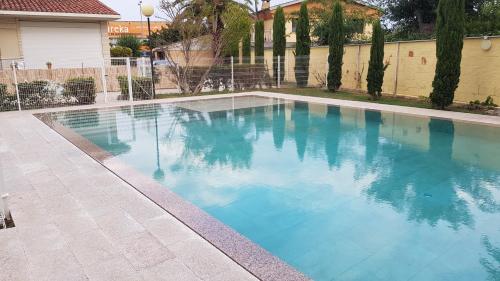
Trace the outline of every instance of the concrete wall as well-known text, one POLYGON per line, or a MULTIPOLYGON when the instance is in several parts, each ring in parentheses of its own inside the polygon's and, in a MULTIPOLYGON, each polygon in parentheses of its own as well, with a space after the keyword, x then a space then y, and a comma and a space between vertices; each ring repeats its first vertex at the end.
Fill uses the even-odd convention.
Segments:
MULTIPOLYGON (((436 60, 435 53, 435 41, 415 41, 395 43, 386 43, 384 61, 390 64, 385 73, 383 88, 385 94, 393 94, 416 97, 428 97, 432 89, 432 82, 434 77, 436 60)), ((462 55, 461 74, 459 86, 455 94, 455 101, 467 103, 472 100, 485 100, 487 96, 492 96, 496 102, 500 102, 500 37, 490 39, 492 45, 490 50, 486 51, 481 48, 482 38, 465 38, 462 55)), ((361 45, 346 45, 344 50, 342 88, 352 90, 366 91, 366 78, 370 53, 370 43, 361 45)), ((316 73, 324 76, 326 72, 328 51, 328 46, 311 48, 310 73, 316 73)), ((285 61, 285 82, 294 82, 294 60, 293 49, 289 48, 286 52, 285 61)), ((272 49, 265 49, 265 58, 269 65, 272 63, 272 49)), ((310 74, 309 83, 313 86, 320 86, 320 81, 310 74)))

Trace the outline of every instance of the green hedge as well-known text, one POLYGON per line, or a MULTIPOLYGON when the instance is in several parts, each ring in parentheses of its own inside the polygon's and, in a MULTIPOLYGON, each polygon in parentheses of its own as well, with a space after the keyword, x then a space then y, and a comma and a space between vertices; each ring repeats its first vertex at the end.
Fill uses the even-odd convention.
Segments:
POLYGON ((64 96, 71 98, 75 98, 78 102, 78 104, 91 104, 95 103, 96 95, 96 88, 95 81, 93 77, 78 77, 76 78, 71 78, 66 81, 64 85, 64 96))
MULTIPOLYGON (((66 80, 64 84, 57 83, 52 81, 38 80, 18 83, 20 103, 22 109, 27 109, 46 108, 82 104, 90 104, 95 103, 96 95, 96 87, 94 78, 90 77, 78 77, 66 80)), ((0 84, 0 111, 17 110, 18 103, 16 95, 7 93, 7 86, 4 84, 0 84)))
POLYGON ((17 103, 16 96, 13 95, 9 95, 6 84, 1 84, 0 82, 0 111, 6 111, 17 110, 17 103))
MULTIPOLYGON (((145 77, 132 77, 132 91, 134 100, 138 100, 151 99, 152 97, 152 82, 151 78, 145 77)), ((129 98, 129 89, 127 76, 118 76, 118 80, 121 94, 120 98, 125 100, 129 98)))
POLYGON ((7 95, 7 85, 5 84, 0 84, 0 97, 3 97, 7 95))
MULTIPOLYGON (((272 80, 265 64, 234 64, 234 86, 235 90, 250 89, 254 88, 271 87, 272 85, 272 80)), ((219 66, 213 66, 204 82, 204 86, 212 89, 217 90, 221 87, 228 90, 231 86, 231 68, 226 65, 221 65, 219 66)), ((189 80, 189 84, 192 90, 196 86, 207 69, 207 67, 193 67, 188 74, 191 79, 189 80)))
POLYGON ((18 83, 18 88, 20 101, 22 109, 34 109, 38 108, 51 107, 59 103, 54 99, 56 94, 54 90, 49 89, 49 81, 41 80, 34 80, 36 81, 18 83))

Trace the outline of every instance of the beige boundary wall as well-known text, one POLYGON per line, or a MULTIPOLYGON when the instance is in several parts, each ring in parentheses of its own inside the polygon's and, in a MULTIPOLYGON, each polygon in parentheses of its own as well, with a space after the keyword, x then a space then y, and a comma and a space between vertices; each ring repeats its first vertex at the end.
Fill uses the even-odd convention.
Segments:
MULTIPOLYGON (((386 43, 384 61, 391 63, 385 73, 383 88, 385 94, 393 94, 416 97, 428 96, 431 91, 436 61, 434 39, 425 41, 415 41, 386 43)), ((460 83, 455 95, 455 102, 468 102, 472 100, 485 100, 487 96, 492 96, 496 103, 500 103, 500 37, 490 37, 491 49, 484 51, 481 47, 482 38, 466 38, 463 46, 460 83)), ((343 67, 342 88, 351 90, 366 91, 366 78, 370 53, 370 44, 363 44, 359 45, 346 45, 343 61, 343 67)), ((319 85, 312 73, 320 73, 324 75, 326 71, 328 51, 328 46, 311 48, 310 77, 309 81, 311 85, 319 85)), ((288 48, 286 52, 285 65, 285 81, 295 82, 293 70, 294 61, 293 48, 288 48)), ((272 63, 272 49, 265 49, 265 57, 268 64, 272 63)))

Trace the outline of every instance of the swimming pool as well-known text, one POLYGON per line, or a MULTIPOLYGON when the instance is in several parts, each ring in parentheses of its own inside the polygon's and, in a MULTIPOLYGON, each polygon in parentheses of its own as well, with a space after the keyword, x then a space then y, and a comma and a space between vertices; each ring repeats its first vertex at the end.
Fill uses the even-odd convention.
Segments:
POLYGON ((134 168, 155 180, 315 280, 500 280, 500 128, 475 124, 391 113, 259 97, 241 97, 169 104, 159 104, 54 113, 52 118, 134 168))

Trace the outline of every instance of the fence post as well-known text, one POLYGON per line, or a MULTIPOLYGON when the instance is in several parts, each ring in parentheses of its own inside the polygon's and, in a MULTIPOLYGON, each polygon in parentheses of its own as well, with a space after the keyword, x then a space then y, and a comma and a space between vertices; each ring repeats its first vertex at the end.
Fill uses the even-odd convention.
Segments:
POLYGON ((130 63, 130 59, 128 56, 126 59, 127 75, 128 83, 129 101, 133 101, 133 97, 132 82, 131 67, 130 63))
POLYGON ((147 76, 146 73, 146 59, 145 57, 141 57, 142 62, 141 63, 141 75, 142 77, 146 77, 147 76))
POLYGON ((234 91, 234 58, 235 57, 231 56, 231 91, 234 91))
POLYGON ((103 61, 101 68, 101 71, 102 87, 104 95, 104 100, 106 104, 108 101, 107 80, 106 82, 105 62, 104 58, 103 61))
POLYGON ((16 93, 18 108, 19 111, 21 111, 21 107, 19 91, 18 83, 17 78, 16 67, 15 62, 12 62, 11 66, 12 66, 14 82, 16 93))
POLYGON ((281 66, 281 59, 280 55, 278 55, 277 60, 278 64, 277 71, 277 88, 280 88, 281 83, 280 79, 281 73, 281 68, 280 70, 281 66))

